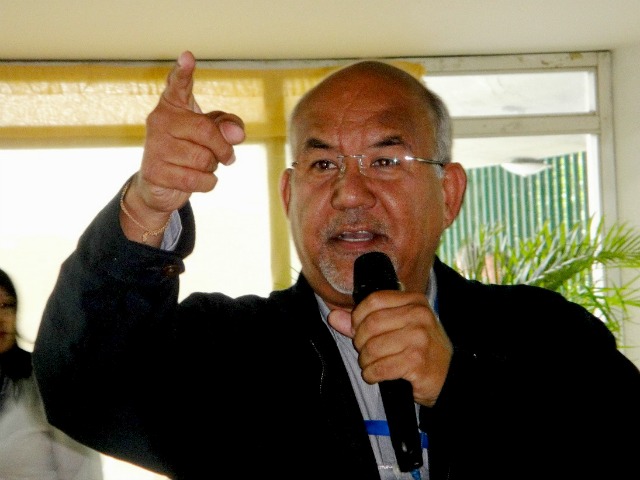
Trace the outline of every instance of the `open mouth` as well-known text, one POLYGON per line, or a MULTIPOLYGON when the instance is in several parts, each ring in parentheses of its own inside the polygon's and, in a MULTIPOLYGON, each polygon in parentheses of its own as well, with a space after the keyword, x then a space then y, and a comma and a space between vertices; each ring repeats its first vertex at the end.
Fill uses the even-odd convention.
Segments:
POLYGON ((338 239, 343 241, 350 242, 360 242, 371 241, 374 237, 374 233, 367 231, 356 231, 354 232, 344 232, 338 235, 338 239))

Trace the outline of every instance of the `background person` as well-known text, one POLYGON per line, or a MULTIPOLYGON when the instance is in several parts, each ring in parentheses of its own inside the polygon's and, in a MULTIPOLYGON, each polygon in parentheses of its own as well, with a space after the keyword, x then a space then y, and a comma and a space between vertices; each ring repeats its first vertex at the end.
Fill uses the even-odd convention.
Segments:
MULTIPOLYGON (((435 257, 442 233, 456 219, 465 195, 466 175, 461 165, 451 161, 450 118, 442 101, 408 73, 381 62, 359 62, 330 75, 302 98, 292 113, 289 138, 294 164, 282 174, 281 195, 302 269, 294 286, 263 298, 251 294, 234 299, 219 293, 195 293, 178 303, 179 275, 195 243, 195 222, 188 198, 194 192, 210 192, 217 184, 216 170, 235 162, 234 145, 245 140, 243 120, 228 112, 202 113, 193 95, 195 58, 185 51, 170 74, 160 101, 147 120, 147 133, 141 167, 94 219, 63 266, 43 316, 34 351, 34 363, 50 421, 96 449, 179 479, 274 475, 279 478, 405 479, 410 474, 397 471, 389 438, 367 428, 385 417, 377 382, 401 378, 411 382, 419 427, 426 437, 422 479, 620 478, 634 469, 640 429, 640 371, 617 349, 614 337, 599 319, 555 293, 535 287, 486 285, 466 280, 435 257), (352 299, 354 259, 369 251, 382 251, 391 258, 404 290, 373 292, 355 307, 352 299)), ((219 248, 229 248, 221 231, 219 248)))
POLYGON ((17 318, 18 298, 13 282, 5 271, 0 270, 0 480, 99 480, 103 479, 101 459, 99 453, 79 444, 48 423, 32 373, 31 354, 17 345, 17 318))

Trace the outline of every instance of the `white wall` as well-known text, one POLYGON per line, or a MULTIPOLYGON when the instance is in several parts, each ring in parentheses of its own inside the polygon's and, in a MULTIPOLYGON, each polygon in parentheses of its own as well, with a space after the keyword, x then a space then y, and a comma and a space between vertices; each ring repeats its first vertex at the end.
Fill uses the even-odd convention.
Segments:
MULTIPOLYGON (((617 187, 617 205, 619 220, 625 222, 636 228, 640 228, 640 199, 638 195, 640 191, 640 91, 640 43, 612 50, 613 108, 617 187)), ((631 320, 625 324, 624 335, 625 352, 640 368, 640 309, 635 309, 631 320)), ((639 271, 622 272, 623 280, 628 281, 640 273, 639 271)))

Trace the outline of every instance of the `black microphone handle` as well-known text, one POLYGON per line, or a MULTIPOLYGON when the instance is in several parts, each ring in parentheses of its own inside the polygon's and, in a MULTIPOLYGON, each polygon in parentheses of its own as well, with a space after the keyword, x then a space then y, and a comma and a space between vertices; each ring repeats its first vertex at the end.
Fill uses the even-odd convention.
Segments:
MULTIPOLYGON (((412 471, 419 468, 423 465, 421 440, 417 422, 411 383, 404 379, 396 379, 379 382, 379 386, 389 428, 391 441, 400 470, 404 472, 412 471)), ((353 298, 356 306, 371 293, 381 290, 400 290, 400 285, 393 264, 387 255, 381 252, 368 252, 357 258, 354 264, 354 281, 353 298)))

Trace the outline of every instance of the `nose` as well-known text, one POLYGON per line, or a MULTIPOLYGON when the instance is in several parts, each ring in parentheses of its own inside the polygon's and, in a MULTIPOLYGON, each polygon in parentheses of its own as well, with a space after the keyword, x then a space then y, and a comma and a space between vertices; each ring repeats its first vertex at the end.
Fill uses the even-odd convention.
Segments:
POLYGON ((370 208, 376 203, 376 197, 371 188, 371 181, 362 173, 362 158, 354 156, 344 156, 339 175, 334 181, 331 201, 332 207, 338 210, 342 210, 354 208, 370 208), (347 161, 350 159, 354 161, 347 161))

